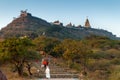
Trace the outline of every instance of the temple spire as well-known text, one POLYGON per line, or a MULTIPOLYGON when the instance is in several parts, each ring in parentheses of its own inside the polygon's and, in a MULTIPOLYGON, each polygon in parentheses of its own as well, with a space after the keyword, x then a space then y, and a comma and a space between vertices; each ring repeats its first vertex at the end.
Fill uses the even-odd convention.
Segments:
POLYGON ((88 19, 88 15, 86 19, 85 26, 86 28, 90 28, 91 27, 88 19))

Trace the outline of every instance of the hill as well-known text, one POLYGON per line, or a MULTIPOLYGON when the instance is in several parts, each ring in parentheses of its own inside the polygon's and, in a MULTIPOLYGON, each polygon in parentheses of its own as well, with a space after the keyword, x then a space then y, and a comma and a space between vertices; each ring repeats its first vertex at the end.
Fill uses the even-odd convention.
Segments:
POLYGON ((25 36, 30 36, 28 37, 33 38, 43 35, 50 37, 55 37, 61 39, 69 38, 74 39, 80 39, 93 35, 105 36, 112 39, 120 39, 118 38, 110 32, 106 31, 107 30, 97 29, 82 26, 78 27, 73 27, 75 26, 69 27, 63 26, 62 24, 58 25, 59 24, 50 23, 40 18, 35 17, 25 11, 21 11, 21 13, 19 17, 14 19, 14 20, 5 27, 1 29, 0 34, 0 38, 18 37, 25 36))

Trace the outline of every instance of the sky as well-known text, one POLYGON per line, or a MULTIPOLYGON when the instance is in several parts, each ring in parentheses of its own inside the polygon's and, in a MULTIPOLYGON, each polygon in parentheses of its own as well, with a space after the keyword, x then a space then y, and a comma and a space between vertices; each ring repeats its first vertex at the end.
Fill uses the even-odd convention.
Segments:
POLYGON ((107 31, 111 32, 118 37, 120 37, 120 4, 120 0, 0 0, 0 29, 4 27, 11 22, 15 16, 16 18, 19 17, 21 9, 22 10, 26 10, 27 8, 27 12, 31 13, 32 15, 43 19, 49 22, 53 22, 57 20, 58 20, 64 24, 65 25, 71 22, 72 24, 79 25, 84 25, 85 21, 88 15, 88 18, 92 28, 101 29, 107 30, 107 31))

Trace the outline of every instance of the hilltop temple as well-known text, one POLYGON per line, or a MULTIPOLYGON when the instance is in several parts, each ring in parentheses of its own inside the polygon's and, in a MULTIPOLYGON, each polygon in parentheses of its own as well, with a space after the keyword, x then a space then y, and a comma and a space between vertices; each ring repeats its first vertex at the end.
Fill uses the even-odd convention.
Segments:
POLYGON ((20 17, 32 16, 29 12, 28 14, 26 9, 24 12, 22 9, 21 12, 20 17))
MULTIPOLYGON (((83 27, 87 28, 91 28, 90 22, 89 21, 87 17, 86 20, 84 24, 84 26, 79 25, 77 26, 73 25, 71 22, 64 27, 72 28, 77 27, 78 28, 79 26, 79 28, 83 27)), ((64 26, 63 25, 63 23, 62 23, 58 20, 51 23, 54 25, 64 26)))
POLYGON ((90 28, 91 27, 89 22, 88 17, 85 22, 85 25, 83 25, 87 28, 90 28))
MULTIPOLYGON (((87 17, 84 25, 85 26, 77 25, 79 26, 74 26, 71 22, 64 27, 72 28, 76 27, 79 28, 77 27, 81 28, 79 27, 91 28, 90 22, 89 21, 87 17)), ((28 10, 21 10, 21 11, 20 17, 33 16, 31 14, 26 11, 28 10)), ((51 23, 53 25, 63 26, 63 23, 62 23, 58 20, 51 23)))

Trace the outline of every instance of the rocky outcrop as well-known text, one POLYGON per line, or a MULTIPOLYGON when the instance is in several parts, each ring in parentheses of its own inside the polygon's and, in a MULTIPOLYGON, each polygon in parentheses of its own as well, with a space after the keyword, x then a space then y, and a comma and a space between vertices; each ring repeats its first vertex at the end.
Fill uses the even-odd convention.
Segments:
POLYGON ((45 28, 51 26, 51 24, 44 20, 33 16, 29 13, 22 12, 20 15, 21 16, 15 19, 5 27, 1 29, 0 33, 0 37, 6 38, 10 37, 14 37, 27 36, 34 36, 35 37, 39 35, 37 34, 39 33, 35 32, 41 28, 45 28))

